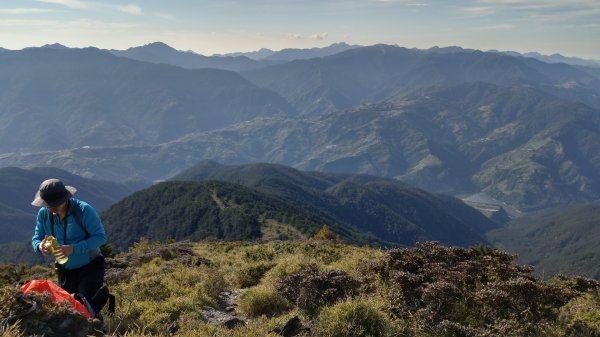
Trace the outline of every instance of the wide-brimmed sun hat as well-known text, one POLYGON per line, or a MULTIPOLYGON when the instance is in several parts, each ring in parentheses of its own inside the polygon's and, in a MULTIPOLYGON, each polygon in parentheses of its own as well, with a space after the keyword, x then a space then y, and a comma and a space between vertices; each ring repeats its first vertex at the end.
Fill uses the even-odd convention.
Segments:
POLYGON ((71 197, 76 193, 77 189, 72 186, 65 186, 61 180, 57 179, 49 179, 42 182, 31 204, 38 207, 55 207, 60 205, 71 197))

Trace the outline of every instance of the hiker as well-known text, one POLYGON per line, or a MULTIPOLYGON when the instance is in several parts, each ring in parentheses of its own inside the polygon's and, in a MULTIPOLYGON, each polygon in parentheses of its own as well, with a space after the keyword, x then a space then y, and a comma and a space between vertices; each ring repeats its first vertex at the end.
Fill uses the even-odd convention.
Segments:
POLYGON ((93 309, 92 315, 98 314, 106 300, 100 299, 101 305, 93 305, 98 302, 97 296, 104 283, 105 263, 99 247, 108 241, 104 227, 95 209, 86 202, 73 198, 76 190, 73 186, 65 186, 60 179, 49 179, 42 182, 31 204, 40 208, 37 215, 35 232, 32 238, 33 250, 47 256, 50 252, 45 244, 49 236, 53 236, 62 246, 56 255, 61 258, 66 256, 69 260, 65 264, 55 263, 59 286, 69 293, 74 294, 79 301, 93 309))

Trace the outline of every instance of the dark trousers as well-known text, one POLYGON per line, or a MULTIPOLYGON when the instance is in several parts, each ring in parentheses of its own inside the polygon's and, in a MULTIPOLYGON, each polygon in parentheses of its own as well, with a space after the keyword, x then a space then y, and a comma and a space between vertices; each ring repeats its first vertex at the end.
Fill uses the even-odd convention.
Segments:
POLYGON ((78 294, 84 296, 88 302, 91 302, 97 291, 103 286, 105 270, 105 262, 103 256, 98 256, 91 261, 86 265, 76 269, 66 269, 57 264, 57 270, 59 286, 69 293, 73 294, 78 294))

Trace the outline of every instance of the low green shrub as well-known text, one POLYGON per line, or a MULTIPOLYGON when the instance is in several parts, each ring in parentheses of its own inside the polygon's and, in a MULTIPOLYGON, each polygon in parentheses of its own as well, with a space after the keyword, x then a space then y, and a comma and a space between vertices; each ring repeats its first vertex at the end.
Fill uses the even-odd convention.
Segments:
POLYGON ((283 278, 290 275, 300 272, 300 271, 308 268, 312 265, 311 260, 302 254, 295 254, 291 255, 288 255, 283 258, 277 260, 277 264, 272 268, 266 272, 262 280, 262 284, 271 287, 275 287, 279 282, 283 278))
POLYGON ((248 290, 241 295, 239 299, 239 307, 245 314, 251 317, 257 317, 263 315, 270 317, 279 315, 285 312, 291 308, 291 305, 288 301, 275 291, 271 289, 263 287, 257 287, 248 290))
POLYGON ((246 288, 254 286, 258 284, 267 271, 268 271, 275 265, 272 263, 266 263, 257 263, 251 264, 244 266, 238 270, 235 274, 234 279, 235 285, 240 288, 246 288))
POLYGON ((587 294, 583 296, 575 298, 561 308, 561 312, 559 316, 561 321, 567 328, 567 330, 579 330, 581 336, 591 336, 591 334, 584 334, 580 331, 595 331, 596 335, 594 336, 600 336, 600 295, 596 293, 594 294, 587 294))
POLYGON ((360 300, 351 300, 336 303, 332 306, 324 308, 319 315, 315 335, 319 337, 378 337, 387 336, 389 331, 389 323, 385 314, 376 306, 368 301, 360 300))

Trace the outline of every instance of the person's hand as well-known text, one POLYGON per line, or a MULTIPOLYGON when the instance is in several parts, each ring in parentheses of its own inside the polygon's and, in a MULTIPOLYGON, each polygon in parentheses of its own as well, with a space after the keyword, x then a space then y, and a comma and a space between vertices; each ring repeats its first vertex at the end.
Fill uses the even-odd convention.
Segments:
POLYGON ((50 252, 50 251, 47 247, 46 249, 46 244, 48 236, 47 234, 39 245, 38 248, 38 250, 45 256, 51 253, 50 252))
POLYGON ((73 246, 71 245, 64 245, 60 250, 61 253, 66 257, 72 255, 73 251, 73 246))

